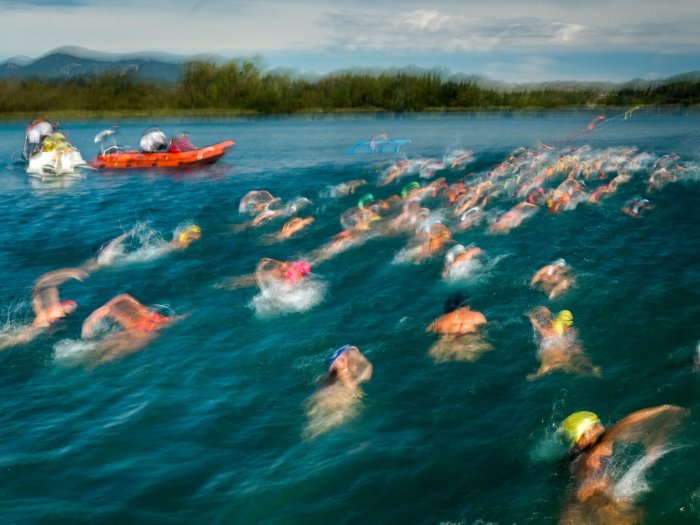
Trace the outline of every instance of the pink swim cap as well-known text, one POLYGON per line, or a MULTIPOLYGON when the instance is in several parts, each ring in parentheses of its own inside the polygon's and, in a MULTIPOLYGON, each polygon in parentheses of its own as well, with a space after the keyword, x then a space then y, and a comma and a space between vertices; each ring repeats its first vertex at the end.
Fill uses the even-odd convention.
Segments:
POLYGON ((306 261, 298 261, 293 264, 293 267, 303 276, 304 276, 310 273, 311 269, 310 264, 306 261))
POLYGON ((292 263, 288 269, 284 273, 284 280, 290 282, 294 282, 298 280, 306 275, 310 273, 311 269, 310 264, 305 261, 297 261, 292 263))
POLYGON ((64 300, 59 303, 65 308, 66 307, 72 307, 73 309, 77 308, 77 304, 76 301, 72 300, 64 300))

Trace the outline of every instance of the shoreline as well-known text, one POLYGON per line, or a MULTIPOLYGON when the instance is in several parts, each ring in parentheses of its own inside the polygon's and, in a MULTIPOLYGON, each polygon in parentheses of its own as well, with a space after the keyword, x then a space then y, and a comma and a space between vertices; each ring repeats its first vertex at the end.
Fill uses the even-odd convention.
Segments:
MULTIPOLYGON (((522 108, 500 107, 468 108, 437 107, 416 111, 393 111, 376 108, 346 108, 326 110, 319 108, 302 110, 290 113, 264 112, 249 110, 215 109, 165 109, 143 110, 106 110, 102 111, 84 110, 67 110, 0 113, 0 121, 31 120, 42 114, 53 119, 110 119, 114 118, 140 120, 154 117, 175 118, 231 118, 240 117, 244 118, 259 117, 285 118, 311 116, 316 117, 352 115, 407 116, 426 114, 436 115, 443 114, 461 114, 487 115, 512 114, 510 115, 562 112, 589 114, 597 112, 623 111, 629 108, 617 106, 598 106, 594 107, 574 106, 563 106, 559 107, 540 107, 522 108)), ((646 112, 660 112, 695 113, 700 109, 700 105, 652 105, 640 107, 646 112)))

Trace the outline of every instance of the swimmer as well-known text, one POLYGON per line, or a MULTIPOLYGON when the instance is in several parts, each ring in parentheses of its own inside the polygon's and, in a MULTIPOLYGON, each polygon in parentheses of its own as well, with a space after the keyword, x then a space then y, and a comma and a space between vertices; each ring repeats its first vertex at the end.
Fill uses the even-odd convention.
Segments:
POLYGON ((310 263, 306 261, 278 261, 268 258, 263 258, 258 264, 256 268, 255 277, 256 281, 261 289, 266 285, 274 283, 289 285, 296 285, 301 281, 310 273, 311 269, 310 263))
POLYGON ((482 254, 482 250, 474 245, 467 248, 460 244, 458 244, 446 252, 445 261, 442 273, 442 278, 447 279, 460 274, 460 271, 466 268, 474 266, 475 258, 482 254))
MULTIPOLYGON (((102 246, 96 256, 82 265, 83 270, 91 272, 103 267, 109 266, 125 258, 134 253, 128 254, 125 252, 124 243, 129 237, 137 237, 138 233, 135 227, 110 241, 109 241, 102 246)), ((173 251, 187 249, 191 243, 201 238, 201 228, 194 224, 178 228, 174 231, 172 240, 168 242, 161 241, 148 247, 142 247, 143 251, 144 259, 149 259, 157 257, 173 251)), ((140 260, 137 256, 132 260, 140 260)))
POLYGON ((280 202, 280 199, 275 197, 269 192, 265 190, 252 190, 242 197, 239 204, 239 213, 254 216, 265 210, 270 209, 276 204, 280 202))
POLYGON ((358 247, 374 236, 375 232, 357 228, 346 228, 335 236, 328 242, 312 251, 308 257, 310 263, 315 265, 328 260, 345 251, 354 247, 358 247))
POLYGON ((620 211, 629 216, 633 218, 638 219, 642 217, 642 212, 646 210, 653 209, 653 207, 647 199, 640 199, 636 198, 638 199, 633 199, 627 202, 621 207, 620 211))
POLYGON ((573 323, 573 314, 568 310, 561 310, 555 318, 551 320, 551 312, 545 307, 540 306, 526 314, 530 321, 534 331, 538 348, 537 355, 541 364, 537 372, 527 376, 527 380, 534 380, 554 371, 559 370, 580 375, 600 377, 600 367, 594 367, 581 348, 573 323))
POLYGON ((523 221, 531 217, 539 211, 539 207, 533 204, 526 202, 521 202, 502 215, 489 226, 489 232, 493 234, 507 234, 513 229, 521 225, 523 221))
POLYGON ((305 409, 308 421, 303 433, 305 438, 312 439, 341 425, 358 413, 363 393, 358 385, 371 379, 373 370, 372 365, 356 346, 344 345, 334 351, 326 360, 328 367, 327 372, 318 391, 305 402, 305 409))
POLYGON ((539 269, 533 276, 530 282, 530 287, 540 289, 545 292, 551 301, 575 285, 575 280, 571 273, 571 268, 564 259, 560 259, 539 269))
POLYGON ((456 292, 449 297, 444 305, 444 314, 431 323, 424 331, 439 334, 439 339, 429 350, 430 355, 436 362, 453 361, 467 361, 472 362, 478 359, 482 353, 491 350, 492 346, 483 340, 479 332, 488 322, 482 313, 471 310, 468 304, 468 295, 464 292, 456 292))
POLYGON ((290 238, 297 233, 315 221, 313 217, 300 218, 296 216, 284 223, 281 229, 276 236, 276 239, 282 241, 290 238))
POLYGON ((641 522, 643 515, 641 509, 635 508, 633 497, 620 494, 616 484, 636 466, 643 469, 639 476, 669 450, 665 446, 670 435, 688 414, 689 410, 673 405, 663 405, 633 412, 606 429, 596 414, 588 411, 575 412, 563 420, 558 429, 558 435, 569 450, 567 457, 573 478, 572 490, 565 503, 559 523, 566 525, 592 524, 629 525, 641 522), (642 446, 640 459, 630 467, 626 456, 631 454, 629 447, 617 447, 626 444, 638 444, 642 446))
POLYGON ((82 339, 92 339, 95 335, 97 326, 106 318, 120 325, 121 330, 107 335, 98 342, 97 349, 98 355, 97 362, 102 363, 123 355, 137 351, 157 336, 159 330, 183 316, 168 317, 146 307, 129 294, 120 294, 109 301, 91 313, 83 322, 81 333, 82 339))
POLYGON ((412 201, 404 204, 397 215, 385 221, 382 229, 384 234, 392 234, 404 232, 415 232, 418 225, 428 219, 430 211, 429 209, 421 206, 420 202, 416 201, 412 201))
POLYGON ((185 250, 191 243, 201 238, 201 228, 194 224, 175 230, 173 238, 168 245, 173 249, 185 250))
POLYGON ((327 187, 322 196, 335 197, 341 197, 349 195, 354 193, 356 189, 362 186, 367 184, 367 181, 363 179, 355 179, 332 186, 327 187))
POLYGON ((470 228, 478 224, 484 217, 484 213, 482 209, 476 206, 475 206, 463 212, 460 217, 459 222, 457 226, 459 230, 465 230, 470 228))
POLYGON ((60 300, 58 287, 69 279, 74 279, 82 282, 88 275, 85 271, 79 268, 64 268, 46 273, 37 279, 33 286, 31 294, 31 302, 35 317, 31 324, 21 329, 17 332, 0 340, 0 350, 15 345, 30 342, 57 322, 74 312, 78 304, 72 300, 60 300))
POLYGON ((414 241, 397 256, 397 260, 406 260, 416 264, 420 263, 438 254, 445 249, 447 244, 453 242, 449 229, 442 224, 438 223, 433 223, 428 226, 426 231, 425 229, 417 233, 414 241))
POLYGON ((262 258, 258 264, 255 273, 247 274, 240 276, 227 278, 214 286, 217 288, 221 288, 230 290, 255 286, 261 283, 270 284, 274 283, 293 284, 297 283, 310 273, 311 265, 306 261, 278 261, 268 258, 262 258))

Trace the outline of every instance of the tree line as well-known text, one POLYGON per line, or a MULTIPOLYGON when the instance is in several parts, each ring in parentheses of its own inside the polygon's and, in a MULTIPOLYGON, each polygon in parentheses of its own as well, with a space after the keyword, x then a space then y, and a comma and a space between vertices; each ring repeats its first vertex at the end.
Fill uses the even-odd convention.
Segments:
POLYGON ((359 110, 400 112, 433 110, 522 109, 586 107, 593 103, 597 106, 670 105, 690 106, 700 104, 700 81, 682 81, 643 88, 621 87, 605 91, 591 89, 519 88, 509 91, 486 88, 471 80, 445 78, 436 72, 385 71, 375 74, 363 72, 342 72, 311 80, 277 72, 265 72, 252 61, 242 60, 221 64, 193 62, 182 65, 180 79, 174 83, 147 82, 130 74, 111 72, 89 77, 83 76, 62 80, 50 79, 0 80, 0 114, 65 111, 108 112, 208 112, 215 111, 274 114, 320 111, 355 111, 359 110))

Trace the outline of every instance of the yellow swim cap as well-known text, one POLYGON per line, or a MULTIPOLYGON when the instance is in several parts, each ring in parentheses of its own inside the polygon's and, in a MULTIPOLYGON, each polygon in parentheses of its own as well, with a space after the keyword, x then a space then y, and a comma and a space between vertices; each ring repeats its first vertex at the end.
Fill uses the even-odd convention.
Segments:
POLYGON ((568 310, 562 310, 556 315, 555 321, 563 324, 568 327, 573 323, 573 314, 568 310))
POLYGON ((579 411, 570 415, 562 421, 558 428, 557 432, 563 440, 570 448, 574 446, 585 433, 597 425, 601 423, 598 417, 595 413, 587 411, 579 411))
POLYGON ((194 236, 201 237, 201 228, 196 225, 191 225, 184 230, 179 234, 177 238, 178 242, 183 242, 187 241, 190 237, 194 236))

